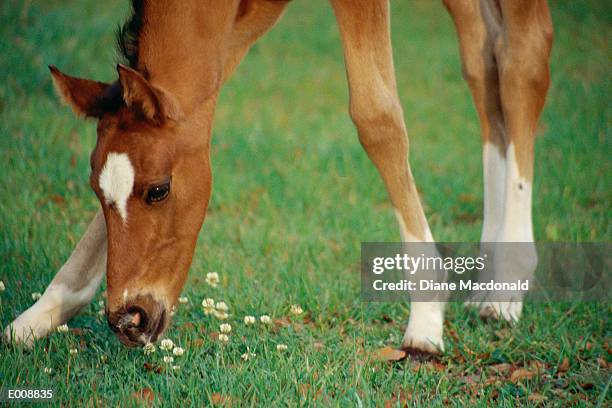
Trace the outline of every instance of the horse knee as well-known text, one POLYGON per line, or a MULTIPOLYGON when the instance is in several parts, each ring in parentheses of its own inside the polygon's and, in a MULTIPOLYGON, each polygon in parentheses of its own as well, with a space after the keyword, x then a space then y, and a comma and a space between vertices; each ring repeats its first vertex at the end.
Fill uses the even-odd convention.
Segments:
POLYGON ((402 110, 399 102, 390 98, 368 98, 359 102, 351 101, 350 110, 350 116, 358 131, 359 139, 360 143, 369 154, 373 151, 381 148, 386 149, 389 147, 398 151, 403 152, 407 151, 408 145, 404 123, 402 110))

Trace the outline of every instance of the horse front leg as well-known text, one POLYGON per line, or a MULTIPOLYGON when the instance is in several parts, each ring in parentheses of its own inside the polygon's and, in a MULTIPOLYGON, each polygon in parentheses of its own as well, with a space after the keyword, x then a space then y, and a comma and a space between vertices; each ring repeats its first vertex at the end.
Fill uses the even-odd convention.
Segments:
POLYGON ((59 325, 63 324, 76 314, 82 307, 90 303, 100 285, 106 270, 107 239, 105 222, 102 212, 98 211, 68 260, 60 269, 45 291, 42 297, 33 305, 14 320, 4 331, 4 336, 6 340, 31 346, 35 340, 45 336, 59 325))
MULTIPOLYGON (((397 92, 390 37, 389 16, 389 4, 387 0, 331 0, 342 38, 349 85, 351 117, 357 128, 360 141, 384 182, 394 207, 403 242, 422 243, 405 246, 409 256, 418 256, 424 252, 435 256, 437 252, 408 163, 408 139, 401 106, 397 92), (416 250, 417 244, 421 250, 416 250)), ((435 354, 444 350, 443 339, 444 299, 425 302, 412 299, 410 316, 402 343, 404 349, 435 354)), ((423 270, 415 275, 416 279, 435 278, 442 281, 443 276, 425 275, 423 270)))

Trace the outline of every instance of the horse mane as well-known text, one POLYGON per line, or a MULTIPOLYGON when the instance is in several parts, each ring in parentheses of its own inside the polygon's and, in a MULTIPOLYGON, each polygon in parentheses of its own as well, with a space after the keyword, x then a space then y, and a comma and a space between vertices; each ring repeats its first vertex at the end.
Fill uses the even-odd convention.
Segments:
POLYGON ((122 58, 128 63, 130 67, 136 69, 138 65, 139 42, 140 32, 144 24, 144 14, 145 0, 131 0, 131 15, 127 21, 122 25, 119 26, 116 33, 116 39, 118 50, 122 58))

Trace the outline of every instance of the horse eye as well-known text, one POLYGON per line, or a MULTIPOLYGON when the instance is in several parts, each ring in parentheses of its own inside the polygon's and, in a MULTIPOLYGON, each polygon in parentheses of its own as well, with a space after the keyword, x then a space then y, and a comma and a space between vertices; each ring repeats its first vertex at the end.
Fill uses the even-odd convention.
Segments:
POLYGON ((163 184, 151 186, 147 192, 146 200, 149 204, 162 201, 168 197, 170 190, 170 183, 169 181, 163 184))

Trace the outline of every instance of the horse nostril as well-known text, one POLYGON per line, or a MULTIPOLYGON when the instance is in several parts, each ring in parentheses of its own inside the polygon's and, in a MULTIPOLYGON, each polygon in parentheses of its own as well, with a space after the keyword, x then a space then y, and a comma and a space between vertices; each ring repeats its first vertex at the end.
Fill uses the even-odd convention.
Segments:
POLYGON ((165 309, 162 304, 155 301, 149 296, 140 296, 135 299, 116 311, 108 313, 108 321, 110 326, 124 344, 134 346, 141 344, 145 344, 156 340, 157 336, 164 330, 166 324, 165 313, 165 309))
POLYGON ((126 328, 143 328, 147 326, 148 320, 147 313, 141 308, 137 306, 133 306, 128 309, 127 313, 121 318, 122 324, 119 325, 126 328))

